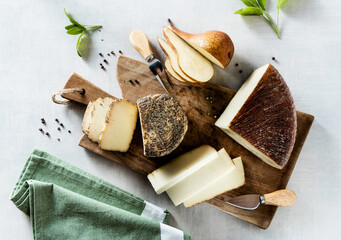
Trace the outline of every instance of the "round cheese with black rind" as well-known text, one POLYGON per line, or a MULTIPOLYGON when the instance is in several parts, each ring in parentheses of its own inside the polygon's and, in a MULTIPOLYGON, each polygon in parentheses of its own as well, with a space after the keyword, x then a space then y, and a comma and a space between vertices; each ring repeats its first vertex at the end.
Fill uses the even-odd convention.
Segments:
POLYGON ((139 112, 143 138, 144 155, 150 157, 161 157, 167 155, 177 148, 183 140, 188 128, 188 123, 186 115, 181 106, 175 99, 168 95, 164 94, 156 94, 152 95, 149 95, 142 98, 138 99, 137 104, 139 112))

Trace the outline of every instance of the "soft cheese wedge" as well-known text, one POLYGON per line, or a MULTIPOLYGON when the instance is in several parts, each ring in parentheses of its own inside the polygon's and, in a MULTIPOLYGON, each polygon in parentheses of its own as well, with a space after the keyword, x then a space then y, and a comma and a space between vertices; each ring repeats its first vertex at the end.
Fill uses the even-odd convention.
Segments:
POLYGON ((174 50, 172 48, 165 40, 161 38, 157 38, 158 41, 160 46, 164 52, 167 56, 169 60, 169 65, 170 63, 171 68, 168 68, 165 62, 166 67, 170 72, 173 75, 170 69, 174 69, 172 70, 180 77, 181 81, 182 79, 188 82, 190 82, 194 83, 195 81, 186 75, 180 68, 178 62, 178 57, 174 50))
POLYGON ((94 103, 96 102, 92 101, 88 103, 83 119, 82 124, 82 132, 87 135, 88 135, 89 126, 91 121, 91 112, 92 112, 95 105, 94 103))
POLYGON ((229 156, 225 150, 226 149, 222 149, 218 151, 218 156, 212 161, 208 163, 190 175, 186 178, 167 190, 167 193, 173 202, 176 206, 180 204, 195 195, 199 192, 204 188, 212 184, 218 178, 229 173, 235 168, 234 164, 229 156))
POLYGON ((297 128, 296 110, 292 96, 287 85, 282 77, 277 70, 272 65, 268 64, 255 70, 248 78, 230 102, 225 110, 215 124, 231 137, 262 160, 273 167, 281 169, 285 166, 288 161, 294 146, 297 128))
POLYGON ((187 82, 181 78, 174 70, 171 65, 169 58, 167 57, 165 61, 165 66, 168 71, 171 75, 173 77, 179 81, 182 82, 187 82))
POLYGON ((91 117, 87 133, 88 138, 92 141, 94 142, 98 142, 99 138, 105 122, 106 116, 109 110, 111 103, 115 101, 115 99, 108 97, 104 98, 98 98, 94 103, 94 105, 91 112, 91 117))
POLYGON ((163 27, 163 31, 164 35, 168 42, 170 44, 177 55, 178 64, 182 71, 188 76, 196 81, 201 82, 207 82, 213 77, 214 71, 213 67, 210 61, 207 59, 197 51, 190 46, 170 29, 166 27, 163 27))
POLYGON ((138 112, 137 106, 127 100, 122 99, 114 101, 110 106, 110 109, 107 115, 103 129, 100 135, 99 142, 99 147, 104 150, 114 151, 127 152, 133 137, 134 131, 136 127, 138 112))
POLYGON ((183 202, 185 207, 187 208, 202 202, 206 201, 215 197, 225 192, 235 189, 244 185, 245 181, 244 170, 242 162, 242 159, 239 157, 232 160, 235 166, 235 168, 228 172, 216 178, 216 180, 205 186, 193 196, 183 202))
POLYGON ((148 175, 148 178, 157 194, 159 194, 167 190, 188 177, 192 174, 200 169, 209 163, 215 160, 218 156, 217 151, 212 147, 208 145, 203 145, 186 153, 174 159, 168 163, 157 169, 148 175))

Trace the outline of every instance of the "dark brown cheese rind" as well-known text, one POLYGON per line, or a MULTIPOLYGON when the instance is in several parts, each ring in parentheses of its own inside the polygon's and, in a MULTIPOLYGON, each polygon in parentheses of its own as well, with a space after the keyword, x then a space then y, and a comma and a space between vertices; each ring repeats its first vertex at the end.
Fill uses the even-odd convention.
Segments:
POLYGON ((182 141, 186 133, 188 126, 187 118, 181 106, 175 99, 168 95, 164 94, 156 94, 154 95, 149 95, 142 98, 138 99, 137 104, 139 111, 141 125, 143 138, 144 154, 149 157, 159 157, 167 155, 177 148, 182 141))
POLYGON ((277 70, 270 64, 263 76, 254 90, 230 124, 229 128, 241 136, 256 148, 276 162, 279 166, 284 167, 288 161, 294 146, 297 128, 297 120, 295 107, 293 99, 288 87, 284 80, 277 70))

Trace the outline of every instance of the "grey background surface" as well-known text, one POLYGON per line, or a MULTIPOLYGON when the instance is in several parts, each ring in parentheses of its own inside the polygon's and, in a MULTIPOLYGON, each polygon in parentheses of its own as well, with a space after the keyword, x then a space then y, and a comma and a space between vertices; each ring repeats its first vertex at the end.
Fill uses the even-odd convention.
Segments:
MULTIPOLYGON (((289 0, 280 13, 281 31, 281 41, 277 38, 268 25, 259 17, 242 17, 232 13, 243 6, 240 0, 152 1, 92 1, 88 0, 68 1, 19 0, 15 1, 0 0, 0 22, 1 26, 0 41, 0 102, 1 106, 0 117, 1 154, 0 175, 0 225, 1 239, 33 239, 29 218, 17 209, 9 200, 10 193, 17 180, 27 158, 33 148, 39 148, 92 173, 155 204, 169 209, 172 214, 171 225, 188 232, 196 239, 336 239, 340 236, 341 171, 339 154, 341 145, 340 104, 341 81, 340 77, 341 49, 340 1, 304 0, 289 0), (171 18, 178 27, 185 31, 195 33, 213 29, 227 31, 235 45, 235 55, 231 64, 225 70, 217 69, 212 82, 235 89, 239 87, 253 69, 270 62, 281 72, 292 92, 298 110, 315 115, 315 121, 299 158, 288 186, 298 194, 297 204, 289 208, 279 209, 270 227, 265 231, 231 216, 207 204, 201 204, 190 209, 174 206, 165 194, 157 196, 145 177, 126 168, 89 152, 77 145, 82 134, 80 127, 84 108, 78 105, 62 106, 54 104, 51 100, 52 93, 62 88, 71 73, 75 72, 117 97, 121 95, 115 76, 116 57, 104 57, 110 62, 105 72, 100 69, 99 64, 102 60, 98 53, 122 50, 125 55, 139 60, 143 59, 129 43, 129 33, 134 29, 141 29, 146 32, 157 55, 164 60, 164 56, 156 42, 156 37, 162 36, 162 26, 167 24, 167 18, 171 18), (100 24, 104 26, 101 32, 96 31, 91 34, 90 51, 86 58, 78 57, 75 50, 77 37, 66 34, 64 28, 69 23, 63 12, 64 7, 80 22, 86 24, 100 24), (47 125, 42 127, 51 133, 50 139, 39 132, 41 116, 46 119, 47 125), (57 116, 64 124, 66 129, 58 133, 54 120, 57 116), (273 55, 278 61, 271 61, 273 55), (69 128, 73 134, 66 133, 69 128), (242 68, 243 74, 237 73, 242 68)), ((267 0, 267 4, 271 14, 275 17, 275 0, 267 0)))

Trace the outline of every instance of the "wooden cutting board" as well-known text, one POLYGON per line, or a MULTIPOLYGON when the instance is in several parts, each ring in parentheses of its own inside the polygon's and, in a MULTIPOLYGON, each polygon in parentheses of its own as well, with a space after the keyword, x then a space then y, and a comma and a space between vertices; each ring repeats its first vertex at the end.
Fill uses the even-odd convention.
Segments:
MULTIPOLYGON (((204 144, 208 144, 217 149, 225 148, 232 158, 241 156, 244 164, 246 183, 241 188, 222 194, 206 202, 230 214, 264 229, 269 226, 278 207, 261 205, 258 209, 251 211, 236 208, 225 203, 226 200, 239 195, 254 193, 262 194, 286 188, 288 182, 313 121, 314 117, 308 114, 297 111, 297 134, 294 148, 288 164, 281 170, 273 168, 258 158, 229 137, 213 124, 224 110, 234 95, 236 91, 208 83, 202 84, 183 83, 176 80, 168 74, 169 94, 179 101, 187 115, 189 123, 188 131, 181 145, 170 155, 160 158, 149 158, 143 155, 143 149, 141 131, 138 123, 130 149, 127 153, 102 151, 97 144, 92 142, 85 136, 81 138, 79 145, 89 150, 121 164, 127 165, 133 170, 146 175, 175 157, 187 151, 204 144)), ((134 102, 139 98, 149 94, 158 93, 164 93, 164 91, 146 64, 120 55, 117 64, 117 78, 124 98, 134 102)), ((85 89, 85 96, 78 93, 62 94, 66 98, 84 104, 99 97, 111 96, 76 74, 72 74, 64 88, 71 88, 76 87, 85 89)), ((165 79, 165 75, 161 78, 165 79)))

